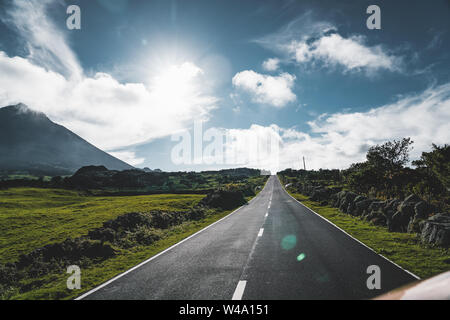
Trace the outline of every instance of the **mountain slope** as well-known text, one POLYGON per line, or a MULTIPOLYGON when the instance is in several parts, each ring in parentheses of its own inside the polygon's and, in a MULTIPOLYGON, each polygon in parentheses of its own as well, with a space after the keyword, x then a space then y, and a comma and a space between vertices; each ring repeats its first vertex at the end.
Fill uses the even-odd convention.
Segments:
POLYGON ((66 128, 49 120, 45 114, 33 111, 23 104, 8 106, 0 109, 0 171, 26 171, 32 173, 53 175, 73 173, 82 166, 91 165, 102 165, 112 170, 119 170, 132 169, 133 167, 122 161, 97 148, 66 128))

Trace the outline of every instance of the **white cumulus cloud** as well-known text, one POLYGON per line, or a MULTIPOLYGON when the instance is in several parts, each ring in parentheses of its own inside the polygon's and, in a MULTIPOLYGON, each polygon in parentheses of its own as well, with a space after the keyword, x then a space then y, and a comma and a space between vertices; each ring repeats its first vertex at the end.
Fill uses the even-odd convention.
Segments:
POLYGON ((267 71, 275 71, 279 69, 279 65, 280 61, 278 58, 269 58, 262 63, 262 67, 267 71))
POLYGON ((292 41, 287 47, 294 57, 296 62, 303 63, 313 61, 320 61, 328 65, 338 65, 344 68, 345 71, 365 71, 369 73, 382 69, 392 71, 396 71, 400 70, 401 59, 389 54, 379 45, 370 47, 365 45, 363 36, 354 36, 345 38, 335 32, 331 34, 325 35, 314 41, 309 43, 306 41, 292 41))
POLYGON ((380 44, 369 44, 367 38, 358 34, 343 35, 333 23, 325 21, 320 21, 316 15, 311 11, 307 11, 301 16, 295 19, 279 30, 253 41, 277 53, 283 57, 283 61, 289 61, 301 65, 305 65, 309 67, 339 67, 342 72, 359 72, 370 76, 374 74, 378 71, 402 72, 403 68, 403 57, 395 54, 385 46, 380 44))
POLYGON ((266 126, 253 125, 248 129, 236 129, 228 130, 228 134, 233 137, 226 147, 228 151, 241 157, 240 164, 261 169, 281 170, 285 168, 303 168, 301 158, 305 155, 307 169, 332 168, 346 168, 352 163, 364 161, 366 152, 370 146, 383 143, 389 140, 411 137, 414 142, 414 148, 411 153, 411 159, 418 159, 422 151, 430 151, 432 142, 439 145, 450 143, 450 83, 430 88, 421 93, 404 97, 394 103, 358 113, 339 113, 323 116, 309 123, 311 129, 311 133, 302 132, 292 128, 282 128, 276 125, 266 126), (277 141, 279 145, 272 148, 267 146, 277 141), (263 148, 257 146, 262 144, 263 148))
POLYGON ((268 104, 280 108, 296 100, 296 96, 292 91, 296 77, 288 73, 282 73, 277 76, 264 75, 251 70, 246 70, 238 73, 232 78, 232 83, 235 87, 247 92, 251 95, 253 101, 257 103, 268 104))

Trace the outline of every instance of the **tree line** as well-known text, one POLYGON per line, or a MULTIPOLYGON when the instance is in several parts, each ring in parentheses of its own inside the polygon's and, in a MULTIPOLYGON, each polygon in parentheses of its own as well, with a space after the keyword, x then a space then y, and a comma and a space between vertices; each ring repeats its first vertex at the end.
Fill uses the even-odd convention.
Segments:
POLYGON ((288 169, 281 173, 287 176, 294 176, 306 180, 343 186, 354 192, 372 197, 385 198, 403 198, 409 194, 413 193, 425 200, 436 205, 441 208, 448 208, 450 201, 449 193, 450 187, 450 145, 445 144, 441 146, 433 144, 431 152, 422 152, 421 157, 417 160, 410 162, 410 152, 414 142, 409 138, 390 141, 370 147, 367 152, 365 161, 351 164, 349 168, 342 170, 318 170, 309 171, 288 169))

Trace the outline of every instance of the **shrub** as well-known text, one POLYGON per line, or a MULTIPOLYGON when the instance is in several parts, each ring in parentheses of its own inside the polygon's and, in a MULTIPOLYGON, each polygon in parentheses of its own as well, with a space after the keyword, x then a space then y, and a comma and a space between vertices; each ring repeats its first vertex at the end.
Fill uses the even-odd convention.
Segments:
POLYGON ((4 286, 8 286, 13 284, 14 283, 18 280, 18 273, 16 268, 15 265, 9 264, 6 265, 0 264, 0 284, 4 286))
POLYGON ((114 242, 117 236, 115 230, 108 228, 101 227, 93 230, 89 231, 88 236, 91 239, 95 240, 99 240, 103 242, 105 241, 114 242))
POLYGON ((187 214, 186 212, 187 219, 192 220, 199 220, 205 217, 208 213, 206 208, 202 207, 198 207, 189 210, 187 214))
POLYGON ((107 221, 103 225, 104 228, 108 228, 113 230, 116 232, 120 232, 126 230, 133 230, 139 226, 145 225, 146 226, 151 226, 152 222, 152 218, 151 215, 146 213, 132 212, 119 216, 115 219, 107 221))
POLYGON ((151 226, 155 228, 163 229, 167 229, 171 226, 179 224, 183 222, 186 218, 183 213, 177 212, 151 211, 151 226))
POLYGON ((76 264, 84 258, 91 259, 105 259, 115 255, 113 248, 110 246, 97 241, 88 240, 80 238, 72 239, 68 238, 64 242, 47 245, 34 250, 30 253, 25 255, 21 255, 17 264, 18 269, 22 269, 28 267, 33 271, 36 269, 38 274, 44 273, 61 263, 68 264, 76 264))
POLYGON ((162 237, 161 232, 154 229, 153 228, 139 227, 133 234, 132 232, 132 237, 134 241, 140 244, 147 245, 149 245, 158 240, 162 237))
POLYGON ((221 208, 227 210, 235 208, 240 206, 246 203, 246 201, 242 192, 243 191, 232 191, 220 189, 209 193, 206 197, 202 199, 200 203, 207 206, 214 208, 221 208))

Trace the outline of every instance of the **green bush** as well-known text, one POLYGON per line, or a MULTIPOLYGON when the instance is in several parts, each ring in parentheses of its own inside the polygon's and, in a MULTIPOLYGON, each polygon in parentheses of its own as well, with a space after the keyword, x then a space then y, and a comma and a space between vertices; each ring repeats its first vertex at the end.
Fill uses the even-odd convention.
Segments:
POLYGON ((139 244, 145 245, 149 245, 158 240, 162 238, 162 233, 159 231, 152 228, 143 227, 139 227, 132 235, 133 240, 139 244))
POLYGON ((238 207, 246 203, 246 201, 242 192, 243 191, 234 191, 219 189, 220 190, 215 190, 207 195, 204 199, 202 199, 200 203, 207 206, 214 208, 219 208, 227 210, 233 209, 238 207))

